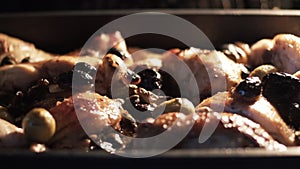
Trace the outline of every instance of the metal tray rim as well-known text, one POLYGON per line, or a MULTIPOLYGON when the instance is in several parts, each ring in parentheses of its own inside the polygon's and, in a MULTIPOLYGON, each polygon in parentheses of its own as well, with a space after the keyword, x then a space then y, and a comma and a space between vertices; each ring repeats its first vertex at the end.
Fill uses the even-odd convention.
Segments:
MULTIPOLYGON (((166 10, 146 9, 144 10, 119 10, 117 11, 113 10, 91 11, 66 11, 44 12, 18 13, 4 14, 0 14, 0 18, 11 18, 36 17, 66 17, 70 16, 74 17, 79 16, 93 16, 112 15, 116 16, 130 14, 138 12, 163 12, 172 14, 197 16, 200 15, 229 16, 293 16, 300 17, 300 10, 194 10, 186 9, 166 10)), ((163 154, 154 157, 152 157, 158 161, 162 158, 169 158, 173 159, 180 158, 202 159, 213 158, 213 159, 220 158, 232 159, 241 158, 249 159, 256 158, 254 159, 260 158, 264 159, 268 158, 277 159, 282 159, 288 157, 300 158, 300 147, 290 147, 285 151, 270 151, 260 148, 235 148, 213 149, 193 149, 175 150, 171 150, 163 154)), ((120 156, 113 155, 103 151, 99 152, 87 152, 68 150, 54 151, 38 154, 25 150, 0 150, 0 162, 2 158, 7 159, 7 158, 16 159, 26 157, 26 159, 35 157, 48 159, 49 158, 72 158, 76 159, 83 158, 101 159, 114 158, 119 159, 120 156)))
POLYGON ((25 12, 0 13, 0 17, 29 17, 36 16, 34 17, 61 16, 89 16, 110 15, 126 15, 135 13, 150 12, 154 12, 152 13, 158 12, 171 14, 178 15, 231 15, 253 15, 258 16, 262 15, 271 16, 300 16, 300 10, 292 9, 283 9, 279 10, 275 9, 187 9, 180 8, 176 9, 140 9, 118 10, 113 10, 109 9, 105 10, 72 10, 68 11, 64 10, 59 11, 47 11, 25 12))

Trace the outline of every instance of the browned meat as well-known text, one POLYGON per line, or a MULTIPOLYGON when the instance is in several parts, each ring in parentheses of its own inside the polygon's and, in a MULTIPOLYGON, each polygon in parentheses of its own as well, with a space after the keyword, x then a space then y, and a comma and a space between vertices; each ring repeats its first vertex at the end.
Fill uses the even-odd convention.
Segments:
POLYGON ((288 127, 281 117, 277 111, 263 96, 259 96, 254 103, 248 103, 241 99, 234 97, 232 93, 227 91, 225 92, 220 92, 205 100, 198 105, 197 108, 206 107, 215 107, 224 106, 224 111, 229 112, 236 113, 247 117, 257 123, 261 125, 273 138, 277 140, 281 143, 289 146, 294 145, 295 137, 294 131, 288 127))
POLYGON ((12 64, 28 62, 36 62, 41 61, 46 59, 50 59, 54 55, 41 50, 36 48, 34 44, 27 42, 24 41, 15 37, 10 36, 5 34, 0 34, 0 65, 12 64))
POLYGON ((18 127, 11 123, 0 118, 0 148, 27 148, 27 147, 29 144, 27 140, 26 141, 25 136, 23 132, 23 129, 18 127))
POLYGON ((293 74, 294 73, 300 69, 300 38, 295 35, 289 34, 277 34, 277 35, 272 38, 274 39, 263 39, 258 41, 251 46, 251 50, 250 54, 248 58, 248 64, 252 66, 253 67, 255 67, 262 64, 272 64, 280 71, 293 74))
POLYGON ((224 112, 220 113, 209 111, 211 112, 205 112, 210 109, 208 108, 203 109, 198 111, 198 117, 192 130, 188 137, 185 139, 181 145, 181 148, 193 148, 197 147, 204 148, 223 148, 256 147, 262 147, 269 150, 284 150, 287 148, 282 144, 278 143, 277 141, 273 139, 271 135, 267 132, 258 124, 249 119, 244 117, 237 114, 230 113, 224 112), (208 140, 203 143, 199 143, 199 134, 203 129, 203 125, 210 125, 219 120, 220 121, 212 136, 208 138, 208 140))
POLYGON ((134 64, 132 69, 140 65, 146 65, 145 67, 150 67, 162 70, 168 73, 172 76, 176 75, 176 82, 171 78, 170 78, 163 73, 162 74, 163 83, 165 80, 167 86, 164 92, 174 97, 174 96, 178 97, 178 92, 179 94, 177 83, 184 85, 185 87, 181 89, 180 93, 185 93, 185 97, 187 97, 196 104, 199 104, 193 100, 199 100, 199 96, 195 91, 194 86, 193 79, 195 79, 198 86, 198 90, 201 98, 205 98, 217 92, 227 90, 236 85, 241 81, 241 73, 247 69, 243 64, 236 63, 227 57, 221 52, 217 51, 213 51, 203 50, 195 48, 192 48, 184 50, 176 49, 172 49, 162 54, 156 54, 152 52, 141 51, 137 51, 136 54, 133 54, 134 64), (191 73, 188 73, 185 68, 186 66, 190 69, 191 73), (147 55, 152 56, 147 58, 147 55))
POLYGON ((270 52, 274 45, 272 39, 262 39, 258 41, 251 46, 249 55, 248 56, 248 60, 247 64, 254 68, 260 65, 270 62, 271 52, 270 52))
MULTIPOLYGON (((242 116, 236 114, 223 112, 221 113, 214 112, 209 108, 204 108, 198 109, 196 114, 192 115, 186 116, 178 112, 171 112, 160 116, 151 122, 146 123, 142 123, 138 126, 137 131, 137 137, 150 137, 159 134, 163 132, 175 131, 180 132, 186 128, 190 123, 194 121, 194 125, 187 135, 175 148, 182 148, 186 149, 191 148, 228 148, 251 147, 262 147, 266 149, 273 150, 284 150, 287 148, 273 139, 259 124, 252 121, 242 116), (201 143, 198 141, 200 132, 203 130, 204 125, 215 125, 217 126, 214 132, 208 138, 205 142, 201 143)), ((159 144, 160 140, 158 140, 152 144, 159 144)))
POLYGON ((60 74, 72 70, 78 59, 70 56, 60 56, 58 57, 52 57, 51 59, 44 61, 32 63, 25 63, 13 65, 9 65, 0 67, 0 80, 1 92, 14 93, 19 90, 24 91, 30 87, 34 83, 43 78, 50 79, 54 79, 60 74))
POLYGON ((35 83, 40 79, 47 79, 51 82, 58 78, 60 74, 71 72, 76 64, 76 63, 80 62, 84 62, 89 64, 98 68, 95 82, 96 84, 96 91, 103 95, 109 95, 111 78, 115 72, 119 72, 116 77, 118 82, 123 83, 127 83, 126 78, 129 78, 129 76, 134 76, 135 74, 127 68, 122 59, 112 54, 108 54, 101 60, 94 57, 80 57, 66 56, 52 57, 51 59, 44 61, 32 63, 26 63, 13 65, 9 65, 0 67, 0 93, 4 93, 15 94, 18 90, 26 91, 29 87, 35 83))
POLYGON ((91 39, 84 49, 76 54, 70 55, 53 55, 38 49, 32 44, 4 34, 0 34, 0 62, 7 55, 11 56, 14 61, 13 65, 4 64, 0 69, 0 97, 5 97, 8 95, 13 95, 18 91, 25 91, 32 85, 41 79, 48 79, 51 83, 62 74, 69 76, 77 62, 85 62, 95 67, 98 71, 96 79, 96 91, 104 95, 110 95, 110 83, 113 73, 117 70, 120 72, 119 80, 128 78, 134 73, 129 71, 126 66, 132 64, 132 60, 131 56, 127 50, 126 44, 121 34, 118 31, 110 34, 101 34, 91 39), (24 60, 24 56, 31 57, 29 61, 24 60), (110 51, 108 47, 114 47, 110 49, 110 51), (77 56, 82 55, 82 58, 77 56), (120 77, 121 76, 129 76, 127 77, 120 77))
POLYGON ((89 136, 100 134, 108 127, 112 126, 111 127, 117 131, 122 132, 124 131, 121 128, 120 123, 122 119, 123 114, 127 112, 121 108, 120 103, 105 96, 102 96, 96 93, 87 92, 83 93, 80 93, 72 97, 67 98, 63 101, 59 103, 54 107, 49 110, 52 115, 56 121, 56 132, 52 139, 46 145, 52 148, 81 148, 88 149, 91 143, 89 136))
MULTIPOLYGON (((54 56, 59 56, 61 55, 49 53, 40 49, 36 48, 34 44, 8 35, 0 33, 0 65, 13 64, 31 62, 37 62, 50 59, 54 56)), ((64 55, 71 56, 89 56, 93 57, 102 58, 106 55, 107 52, 120 55, 124 61, 128 64, 132 64, 132 59, 130 54, 127 50, 127 45, 120 32, 117 31, 112 33, 103 33, 97 36, 91 38, 85 46, 85 48, 67 53, 64 55), (110 50, 111 47, 114 50, 110 50)))
MULTIPOLYGON (((91 38, 80 51, 78 51, 77 55, 84 56, 91 56, 99 58, 102 58, 108 53, 116 54, 117 55, 124 60, 127 65, 131 65, 133 63, 132 58, 130 53, 128 52, 126 43, 123 37, 119 31, 115 31, 117 32, 107 33, 102 33, 96 36, 91 37, 91 38)), ((73 54, 75 53, 71 53, 69 54, 73 54)))
POLYGON ((279 34, 274 37, 274 46, 271 51, 273 55, 272 54, 271 63, 272 63, 281 71, 283 71, 287 73, 294 73, 300 69, 300 38, 294 35, 290 34, 279 34))
MULTIPOLYGON (((210 51, 202 50, 194 48, 192 48, 183 51, 178 54, 179 58, 183 60, 189 67, 193 73, 197 83, 201 97, 206 97, 216 93, 216 92, 228 90, 232 87, 236 85, 241 81, 241 77, 242 71, 246 69, 242 64, 238 64, 231 60, 227 57, 221 52, 217 51, 210 51)), ((182 70, 179 65, 174 65, 171 58, 165 57, 167 58, 162 61, 166 64, 162 65, 168 68, 165 69, 170 69, 174 71, 182 70)), ((188 93, 192 96, 195 94, 194 89, 186 85, 185 89, 189 91, 183 91, 188 93)), ((181 75, 182 79, 178 82, 185 82, 187 77, 182 77, 181 75)))
POLYGON ((35 82, 39 79, 40 79, 41 75, 38 69, 32 64, 19 64, 15 65, 9 65, 1 67, 0 68, 0 80, 1 92, 4 93, 10 93, 14 94, 17 90, 23 90, 27 89, 30 85, 30 83, 35 82))

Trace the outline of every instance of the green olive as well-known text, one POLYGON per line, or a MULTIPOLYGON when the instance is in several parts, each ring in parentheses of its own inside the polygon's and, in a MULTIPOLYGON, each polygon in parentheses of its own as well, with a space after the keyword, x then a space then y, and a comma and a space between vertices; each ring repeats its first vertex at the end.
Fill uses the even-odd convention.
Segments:
POLYGON ((264 64, 266 65, 261 65, 257 67, 252 71, 251 72, 249 75, 250 77, 257 76, 261 81, 262 79, 265 75, 266 75, 270 73, 276 72, 278 71, 277 68, 272 65, 270 65, 264 64))
POLYGON ((153 112, 153 115, 157 116, 157 115, 166 113, 171 112, 180 112, 187 115, 192 114, 195 112, 195 108, 192 102, 185 98, 175 98, 163 102, 157 106, 153 112))
POLYGON ((29 140, 40 143, 46 143, 55 133, 56 127, 56 123, 54 118, 49 112, 49 111, 43 108, 34 108, 26 114, 22 121, 22 126, 25 135, 29 140))
POLYGON ((13 121, 13 118, 9 113, 7 109, 8 108, 6 108, 2 106, 0 106, 0 118, 12 123, 13 123, 14 119, 13 121))

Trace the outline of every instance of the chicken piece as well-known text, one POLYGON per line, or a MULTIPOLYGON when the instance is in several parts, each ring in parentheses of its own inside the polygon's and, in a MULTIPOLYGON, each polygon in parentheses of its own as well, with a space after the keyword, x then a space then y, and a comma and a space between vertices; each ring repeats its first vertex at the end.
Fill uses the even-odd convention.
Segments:
POLYGON ((29 64, 19 64, 15 65, 9 65, 1 67, 0 68, 0 79, 1 93, 7 93, 12 94, 16 93, 17 90, 26 90, 30 85, 30 83, 35 82, 39 79, 40 79, 41 75, 39 73, 39 69, 36 68, 35 65, 29 64))
MULTIPOLYGON (((54 56, 61 56, 61 55, 49 53, 40 49, 36 48, 34 44, 5 34, 0 34, 0 65, 13 64, 31 62, 37 62, 45 60, 50 59, 54 56)), ((103 58, 107 52, 111 52, 111 53, 120 55, 125 62, 132 65, 132 59, 130 54, 127 50, 127 45, 120 32, 117 31, 112 33, 102 33, 99 35, 91 38, 87 43, 83 49, 70 52, 64 55, 73 56, 90 56, 99 58, 103 58)))
POLYGON ((88 138, 93 136, 91 135, 105 135, 104 132, 110 128, 124 134, 128 128, 133 126, 122 126, 122 120, 124 123, 124 114, 129 115, 126 111, 121 108, 121 103, 115 100, 109 99, 108 97, 99 95, 100 94, 89 92, 85 92, 83 93, 79 93, 72 97, 67 98, 63 101, 58 103, 55 107, 51 108, 49 111, 56 120, 56 133, 52 138, 46 145, 52 148, 82 148, 87 149, 91 144, 88 138))
POLYGON ((28 62, 36 62, 52 58, 55 55, 36 48, 34 44, 27 42, 26 42, 22 40, 5 34, 0 34, 0 65, 13 64, 28 62))
POLYGON ((192 47, 192 48, 184 50, 176 49, 172 49, 162 54, 149 51, 136 51, 133 55, 134 64, 130 68, 134 70, 142 65, 147 68, 157 70, 161 74, 162 84, 162 89, 166 95, 174 97, 186 97, 195 104, 199 104, 199 94, 201 99, 208 97, 217 92, 221 91, 225 91, 238 84, 241 80, 242 71, 243 72, 247 71, 246 67, 242 64, 236 63, 227 57, 221 52, 217 51, 203 50, 192 47), (193 89, 198 85, 198 93, 193 89), (183 94, 185 95, 178 95, 183 94))
MULTIPOLYGON (((0 93, 6 93, 14 95, 18 91, 26 91, 31 85, 36 83, 39 79, 48 79, 52 83, 62 74, 72 72, 74 68, 77 63, 82 62, 86 63, 92 66, 97 70, 97 74, 95 76, 93 71, 89 77, 97 76, 95 78, 96 87, 95 91, 96 91, 103 95, 109 95, 112 76, 113 76, 115 72, 118 72, 115 80, 121 83, 127 83, 126 79, 132 79, 138 81, 138 76, 127 68, 122 59, 112 54, 107 54, 101 61, 97 58, 93 57, 84 57, 62 56, 54 57, 48 60, 39 62, 32 63, 28 63, 13 65, 9 65, 0 67, 0 93)), ((72 83, 72 73, 70 79, 70 83, 72 83)))
POLYGON ((0 118, 0 148, 26 148, 29 144, 25 136, 22 128, 20 128, 9 122, 0 118))
MULTIPOLYGON (((186 116, 178 112, 171 112, 160 116, 154 120, 148 120, 149 122, 139 124, 137 130, 137 137, 151 137, 164 132, 176 131, 179 132, 185 131, 185 128, 189 127, 190 123, 195 122, 185 138, 178 143, 174 148, 179 149, 211 148, 230 148, 253 147, 262 147, 269 150, 285 150, 286 146, 281 144, 276 141, 258 124, 242 116, 236 114, 223 112, 221 113, 214 112, 208 107, 204 108, 197 109, 195 114, 186 116), (204 129, 204 125, 208 126, 213 125, 217 126, 210 137, 202 143, 199 142, 199 134, 204 129)), ((161 140, 157 140, 157 142, 153 142, 153 144, 160 144, 161 140)))
POLYGON ((49 111, 52 115, 54 118, 56 122, 56 130, 54 135, 51 139, 51 140, 46 143, 47 147, 49 147, 53 149, 58 148, 77 148, 88 149, 89 144, 84 144, 87 137, 86 133, 85 133, 80 124, 77 118, 73 103, 72 98, 67 98, 62 101, 63 102, 58 102, 57 105, 50 109, 49 111))
POLYGON ((30 87, 30 85, 43 78, 53 79, 62 73, 72 70, 78 59, 70 56, 61 56, 57 57, 53 57, 52 59, 44 61, 32 63, 26 63, 14 65, 9 65, 0 67, 0 80, 1 92, 14 93, 19 90, 24 91, 30 87))
POLYGON ((274 46, 273 41, 272 39, 262 39, 251 45, 250 52, 248 56, 248 60, 247 64, 251 67, 254 68, 260 65, 264 64, 268 64, 269 61, 270 63, 271 54, 271 50, 273 47, 274 46))
POLYGON ((295 135, 293 130, 284 122, 279 114, 275 108, 270 103, 267 99, 260 95, 256 99, 254 102, 248 102, 243 99, 234 96, 234 94, 229 91, 221 92, 216 94, 211 97, 204 100, 195 108, 198 109, 204 107, 224 107, 224 111, 238 114, 242 115, 259 124, 264 129, 276 140, 285 145, 290 146, 295 145, 295 135))
POLYGON ((193 128, 186 139, 181 143, 180 148, 223 148, 260 147, 264 148, 268 150, 286 150, 286 146, 280 143, 273 139, 271 135, 262 128, 259 124, 254 122, 248 118, 242 116, 237 114, 225 112, 217 113, 206 107, 207 108, 203 107, 197 110, 198 114, 197 120, 193 128), (199 134, 203 129, 207 129, 207 126, 214 125, 215 121, 219 122, 213 134, 204 142, 200 144, 199 141, 199 134))
MULTIPOLYGON (((119 31, 111 34, 102 34, 94 38, 88 46, 93 50, 104 53, 105 57, 98 58, 93 55, 84 55, 83 57, 79 57, 68 55, 53 55, 35 48, 33 44, 21 40, 4 34, 0 34, 0 57, 6 53, 15 51, 18 65, 8 65, 0 67, 0 84, 1 88, 0 93, 1 98, 6 97, 7 93, 14 95, 18 90, 25 91, 29 87, 40 79, 44 78, 50 80, 51 82, 61 74, 72 71, 76 63, 81 62, 85 62, 97 68, 102 66, 102 59, 106 61, 108 57, 113 58, 109 60, 116 60, 115 63, 118 62, 118 64, 113 65, 110 70, 100 71, 97 82, 102 83, 96 86, 98 86, 96 90, 105 95, 107 91, 110 91, 109 86, 103 84, 107 83, 107 79, 102 77, 103 74, 110 79, 116 69, 116 66, 123 67, 120 71, 128 68, 120 65, 130 64, 132 59, 127 50, 127 47, 123 38, 119 31), (21 63, 20 58, 24 55, 30 55, 30 63, 21 63), (105 54, 103 48, 114 47, 115 51, 109 51, 105 50, 105 54), (106 57, 106 52, 111 53, 110 56, 106 57), (117 59, 116 55, 122 59, 117 59)), ((114 64, 110 61, 104 64, 114 64)), ((135 74, 131 71, 128 71, 129 74, 135 74)))
MULTIPOLYGON (((198 86, 199 93, 201 98, 205 98, 214 94, 218 92, 228 90, 232 87, 236 86, 241 80, 242 72, 247 69, 241 64, 236 63, 225 56, 222 52, 216 51, 210 51, 193 48, 187 49, 189 50, 184 50, 177 54, 179 58, 187 64, 193 74, 198 86)), ((180 74, 186 72, 182 72, 182 64, 176 64, 179 62, 172 62, 172 54, 169 53, 164 54, 163 63, 163 70, 168 70, 172 72, 176 72, 180 78, 178 81, 180 83, 184 83, 189 82, 191 77, 181 76, 180 74)), ((185 86, 184 90, 188 90, 181 93, 188 93, 187 96, 191 96, 195 97, 195 89, 190 86, 185 86)))
POLYGON ((280 71, 292 74, 299 70, 300 68, 300 39, 298 36, 291 34, 277 34, 277 35, 272 38, 274 39, 263 39, 258 41, 251 46, 251 51, 248 58, 248 64, 253 68, 263 64, 272 64, 280 71))
POLYGON ((110 53, 115 54, 124 60, 124 61, 127 65, 131 65, 133 62, 132 58, 130 53, 128 52, 126 43, 122 35, 119 31, 115 31, 117 32, 109 33, 102 33, 98 35, 91 37, 80 51, 78 51, 77 55, 84 56, 91 56, 99 58, 103 58, 107 53, 110 53))
POLYGON ((274 37, 274 45, 271 51, 272 53, 271 63, 272 63, 281 71, 293 74, 294 73, 300 69, 300 38, 294 35, 290 34, 279 34, 274 37))

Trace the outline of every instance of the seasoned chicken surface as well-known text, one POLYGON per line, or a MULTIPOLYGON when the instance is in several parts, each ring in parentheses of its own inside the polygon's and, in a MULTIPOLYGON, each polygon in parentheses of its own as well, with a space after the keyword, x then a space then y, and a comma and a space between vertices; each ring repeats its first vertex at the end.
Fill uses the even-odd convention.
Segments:
POLYGON ((7 121, 0 118, 0 149, 3 148, 27 148, 27 147, 29 143, 26 139, 24 135, 23 129, 7 121))
POLYGON ((265 63, 269 63, 270 61, 271 55, 272 57, 271 51, 274 45, 273 40, 271 39, 262 39, 251 45, 250 52, 249 52, 247 64, 251 66, 252 67, 256 67, 265 63))
POLYGON ((81 148, 88 149, 91 144, 89 136, 98 135, 105 131, 107 127, 111 127, 115 130, 121 133, 127 132, 125 128, 124 131, 121 126, 124 114, 129 114, 121 107, 121 103, 115 100, 109 99, 108 97, 99 95, 99 94, 91 92, 86 92, 84 93, 79 93, 75 96, 64 99, 62 102, 58 102, 57 105, 50 109, 49 111, 55 119, 57 123, 56 128, 56 133, 48 143, 46 143, 48 147, 57 148, 81 148))
MULTIPOLYGON (((222 52, 216 51, 206 51, 193 48, 184 51, 179 53, 179 57, 187 64, 193 73, 197 82, 199 90, 199 93, 205 97, 210 96, 218 92, 227 90, 237 85, 241 81, 241 77, 242 73, 246 68, 241 64, 236 63, 231 60, 225 56, 222 52)), ((174 64, 174 70, 178 69, 174 64)))
MULTIPOLYGON (((148 122, 138 125, 137 132, 137 137, 149 137, 157 135, 163 132, 174 132, 174 130, 178 132, 185 131, 184 128, 188 127, 188 124, 194 122, 193 126, 185 138, 177 144, 175 148, 179 149, 208 148, 228 148, 251 147, 262 147, 271 150, 285 150, 286 146, 279 143, 270 136, 259 124, 252 121, 242 116, 236 114, 223 112, 221 113, 213 112, 210 108, 206 107, 207 108, 202 107, 193 115, 187 116, 183 115, 179 112, 171 112, 164 114, 160 116, 154 120, 146 120, 150 122, 148 122), (216 127, 211 136, 206 140, 202 143, 197 140, 199 140, 199 136, 202 130, 205 130, 204 125, 212 125, 216 126, 216 127)), ((157 142, 153 142, 153 144, 160 144, 158 139, 157 142)))
POLYGON ((242 77, 241 78, 242 72, 246 70, 246 68, 243 64, 236 63, 225 56, 222 52, 216 51, 203 50, 195 48, 191 48, 185 50, 173 49, 166 52, 161 55, 157 54, 148 54, 152 57, 147 58, 147 52, 141 52, 141 54, 133 55, 133 59, 135 62, 132 67, 140 65, 146 65, 146 67, 152 67, 163 70, 172 75, 176 77, 176 82, 174 82, 174 79, 170 78, 163 73, 161 73, 162 79, 165 79, 167 87, 164 92, 172 96, 178 96, 179 91, 177 87, 174 83, 176 83, 185 87, 180 89, 181 93, 185 93, 185 97, 187 97, 197 104, 194 100, 199 100, 199 94, 201 98, 205 98, 217 92, 223 91, 227 90, 236 85, 241 81, 242 77), (193 78, 198 86, 199 93, 195 92, 193 80, 193 78), (190 68, 190 72, 186 71, 186 67, 190 68))
POLYGON ((205 100, 198 105, 197 108, 214 106, 217 107, 219 103, 222 107, 224 105, 224 111, 229 112, 236 113, 244 116, 248 118, 261 125, 272 137, 280 142, 280 143, 291 146, 291 145, 295 145, 295 135, 293 130, 284 122, 275 108, 262 96, 258 97, 256 101, 250 104, 246 103, 241 100, 234 98, 230 92, 220 92, 205 100), (224 104, 225 100, 225 106, 224 104))
POLYGON ((83 56, 90 56, 98 58, 102 58, 108 53, 116 54, 117 55, 124 60, 127 65, 131 65, 133 63, 131 54, 128 51, 127 45, 121 33, 122 32, 117 31, 116 32, 108 33, 101 33, 98 35, 92 36, 81 49, 79 49, 76 51, 68 53, 68 55, 83 56))
POLYGON ((265 39, 257 41, 256 43, 251 46, 251 51, 248 60, 249 64, 253 67, 255 67, 262 64, 272 64, 281 71, 292 74, 296 72, 300 69, 300 39, 298 36, 291 34, 278 34, 273 37, 273 39, 265 39))
POLYGON ((206 107, 203 113, 203 108, 197 110, 200 117, 197 120, 194 127, 189 135, 185 141, 183 139, 182 148, 191 148, 195 147, 204 148, 212 148, 215 146, 218 148, 223 148, 254 147, 260 147, 264 148, 268 150, 286 150, 286 146, 280 143, 273 138, 260 124, 253 121, 245 117, 241 116, 237 114, 225 112, 217 113, 216 112, 212 113, 211 110, 208 114, 206 107), (213 123, 216 119, 220 120, 218 125, 212 136, 208 138, 205 142, 199 144, 199 133, 204 129, 203 126, 208 124, 206 123, 213 123), (194 136, 194 139, 189 138, 194 136))
POLYGON ((300 38, 294 35, 290 34, 279 34, 274 37, 274 45, 271 51, 273 55, 271 59, 271 63, 273 63, 279 70, 284 72, 293 74, 294 73, 300 69, 300 38))
POLYGON ((14 65, 8 65, 0 67, 0 81, 1 91, 8 92, 15 92, 18 90, 24 90, 28 88, 31 84, 38 80, 42 78, 49 78, 53 79, 61 73, 66 72, 72 70, 78 59, 71 56, 65 56, 63 57, 54 57, 48 60, 32 63, 25 63, 14 65))
POLYGON ((49 59, 55 55, 51 54, 40 49, 37 49, 33 43, 27 42, 24 41, 15 37, 10 36, 6 34, 0 34, 0 65, 13 64, 29 62, 36 62, 44 60, 49 59))
MULTIPOLYGON (((14 94, 18 91, 26 91, 29 87, 35 83, 40 79, 47 79, 53 83, 60 75, 65 73, 72 72, 77 63, 83 62, 95 67, 96 72, 92 72, 91 78, 96 78, 95 82, 96 84, 96 91, 103 95, 107 95, 110 90, 110 82, 112 77, 115 72, 120 72, 117 77, 120 81, 124 81, 125 76, 131 76, 128 73, 132 74, 132 72, 128 69, 120 58, 112 54, 108 54, 101 60, 94 57, 80 57, 66 56, 52 57, 51 59, 39 62, 31 63, 25 63, 14 65, 8 65, 0 67, 0 92, 3 93, 14 94)), ((69 80, 72 81, 72 74, 69 78, 69 80)), ((79 66, 77 69, 81 69, 79 66)))
MULTIPOLYGON (((296 35, 286 34, 279 34, 270 39, 262 39, 251 46, 244 43, 237 43, 225 52, 216 50, 197 49, 192 47, 184 50, 175 48, 164 52, 157 53, 128 47, 119 31, 109 34, 102 34, 92 37, 82 49, 63 55, 54 55, 38 49, 33 44, 0 33, 0 105, 12 119, 10 122, 0 119, 0 148, 9 147, 16 147, 29 148, 36 152, 41 152, 47 149, 82 149, 88 151, 95 149, 107 150, 112 153, 136 143, 120 135, 139 138, 155 136, 163 132, 177 132, 188 131, 186 136, 174 148, 182 149, 193 148, 223 148, 260 147, 269 150, 285 150, 289 146, 296 146, 299 140, 296 135, 300 125, 298 120, 300 116, 299 101, 300 81, 295 77, 299 75, 300 40, 296 35), (36 142, 25 138, 22 120, 34 107, 41 107, 48 111, 55 121, 55 133, 45 142, 36 142), (206 140, 200 140, 207 127, 216 127, 206 140), (270 64, 257 70, 253 69, 264 64, 270 64), (287 91, 290 87, 294 92, 287 91)), ((153 145, 160 144, 162 140, 154 140, 153 145)))

